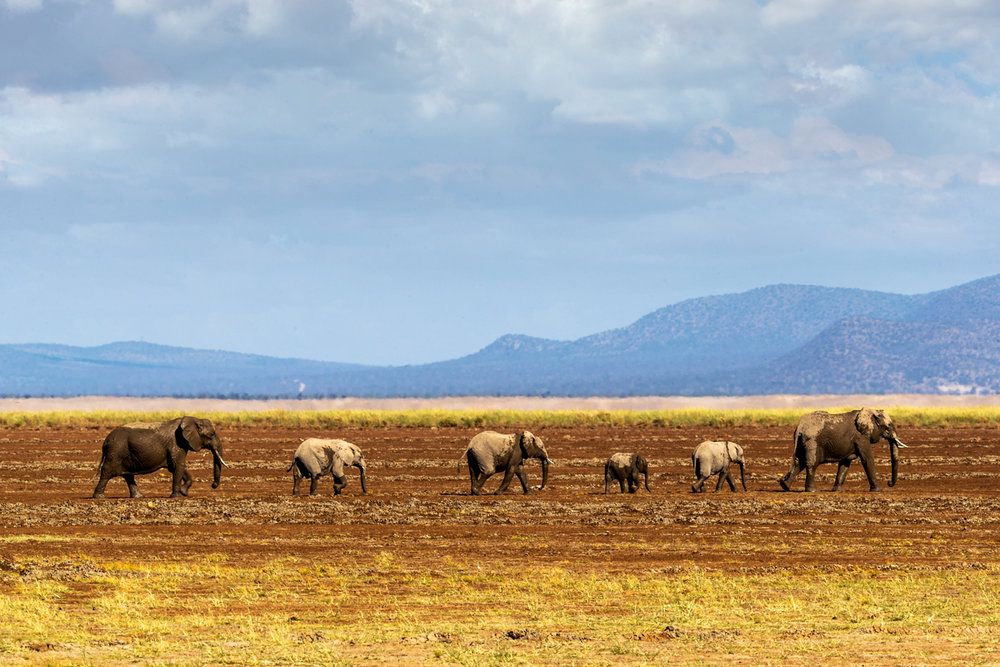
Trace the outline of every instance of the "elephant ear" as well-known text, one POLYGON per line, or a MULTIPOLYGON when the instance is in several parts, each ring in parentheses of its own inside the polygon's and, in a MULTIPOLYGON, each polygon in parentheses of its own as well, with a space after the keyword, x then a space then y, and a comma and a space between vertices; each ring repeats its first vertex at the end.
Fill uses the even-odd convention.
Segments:
POLYGON ((646 459, 640 455, 636 453, 634 463, 635 467, 641 472, 647 471, 648 467, 648 463, 646 459))
POLYGON ((547 458, 547 454, 538 438, 528 431, 524 431, 521 435, 521 445, 525 458, 536 458, 543 459, 547 458))
POLYGON ((331 470, 333 475, 337 477, 344 477, 344 462, 342 457, 337 453, 333 453, 332 460, 332 465, 331 470))
POLYGON ((182 447, 191 451, 198 451, 202 449, 203 445, 201 435, 196 418, 188 416, 182 418, 178 428, 180 436, 180 443, 182 447))
POLYGON ((855 419, 855 426, 859 432, 873 443, 877 442, 881 435, 876 420, 875 414, 870 408, 862 408, 858 413, 855 419))

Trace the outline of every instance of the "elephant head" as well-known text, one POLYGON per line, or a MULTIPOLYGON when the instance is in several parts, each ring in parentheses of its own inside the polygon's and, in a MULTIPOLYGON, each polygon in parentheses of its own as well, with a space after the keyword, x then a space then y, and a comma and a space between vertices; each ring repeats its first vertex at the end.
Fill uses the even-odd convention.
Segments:
POLYGON ((549 464, 554 462, 549 458, 542 439, 534 435, 528 431, 524 431, 518 435, 518 442, 522 452, 522 460, 526 458, 536 458, 541 460, 542 466, 542 483, 538 488, 540 490, 544 488, 547 482, 549 464))
POLYGON ((643 474, 644 478, 644 484, 647 492, 651 492, 651 491, 648 485, 648 461, 640 455, 635 454, 634 469, 643 474))
POLYGON ((863 408, 858 413, 855 419, 855 425, 858 431, 869 440, 872 445, 884 438, 889 442, 890 448, 891 470, 891 478, 888 484, 891 488, 897 482, 899 449, 907 447, 897 436, 894 424, 888 414, 883 410, 873 410, 869 408, 863 408))
POLYGON ((207 448, 213 454, 213 479, 212 488, 217 488, 220 483, 222 466, 229 467, 222 458, 222 447, 221 442, 212 424, 209 420, 187 416, 182 418, 175 433, 177 444, 186 451, 199 451, 203 448, 207 448))

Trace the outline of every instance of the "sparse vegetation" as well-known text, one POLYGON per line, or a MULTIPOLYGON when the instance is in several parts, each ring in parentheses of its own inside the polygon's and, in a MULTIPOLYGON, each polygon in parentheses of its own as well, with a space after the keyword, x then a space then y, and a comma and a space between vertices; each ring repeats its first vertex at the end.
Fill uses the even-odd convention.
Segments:
POLYGON ((385 553, 351 556, 352 568, 295 557, 275 558, 255 568, 230 561, 163 562, 99 561, 84 557, 32 560, 0 571, 0 617, 0 657, 46 663, 141 661, 146 664, 330 664, 375 658, 389 651, 398 661, 415 663, 434 658, 448 664, 567 662, 606 663, 624 657, 641 661, 726 660, 728 656, 753 654, 756 662, 821 661, 859 655, 892 661, 921 651, 922 661, 949 660, 975 654, 987 662, 996 657, 1000 601, 996 582, 1000 569, 907 568, 890 572, 851 568, 837 570, 804 568, 742 575, 689 568, 682 571, 609 576, 579 567, 545 566, 519 578, 472 555, 448 557, 433 568, 385 553))

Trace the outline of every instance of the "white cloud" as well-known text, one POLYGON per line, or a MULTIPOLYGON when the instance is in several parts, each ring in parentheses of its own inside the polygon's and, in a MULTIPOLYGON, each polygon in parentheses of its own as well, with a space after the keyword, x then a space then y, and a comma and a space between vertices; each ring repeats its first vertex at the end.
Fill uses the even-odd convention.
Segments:
POLYGON ((691 135, 688 148, 679 151, 669 159, 659 162, 642 162, 638 166, 636 171, 660 173, 683 178, 703 179, 726 175, 751 174, 761 175, 786 173, 794 171, 847 170, 882 161, 893 156, 892 146, 879 137, 850 135, 823 118, 804 118, 796 121, 787 137, 782 137, 767 129, 734 127, 723 123, 710 123, 699 126, 691 135))
POLYGON ((23 13, 37 11, 41 9, 43 5, 43 0, 4 0, 4 5, 7 10, 16 13, 23 13))

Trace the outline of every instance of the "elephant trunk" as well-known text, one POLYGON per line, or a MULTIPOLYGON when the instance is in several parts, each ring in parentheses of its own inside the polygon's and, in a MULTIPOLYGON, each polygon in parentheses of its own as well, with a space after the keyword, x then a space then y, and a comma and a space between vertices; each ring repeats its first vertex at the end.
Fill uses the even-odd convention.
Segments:
POLYGON ((648 468, 643 472, 644 476, 644 485, 647 492, 651 492, 651 489, 649 488, 648 481, 648 468))
POLYGON ((745 463, 741 460, 737 462, 740 468, 740 472, 741 484, 746 493, 747 489, 745 482, 745 463))
POLYGON ((213 479, 212 488, 218 488, 221 481, 221 471, 223 466, 229 467, 222 458, 221 445, 217 448, 212 448, 213 462, 213 479))
POLYGON ((891 440, 890 445, 891 473, 891 478, 888 484, 891 487, 897 483, 899 455, 899 447, 904 445, 897 440, 891 440))
POLYGON ((540 490, 544 488, 547 482, 550 461, 548 458, 544 458, 541 463, 542 465, 542 483, 538 488, 540 490))
POLYGON ((362 492, 367 495, 366 480, 366 469, 364 465, 359 466, 360 476, 360 483, 362 488, 362 492))

